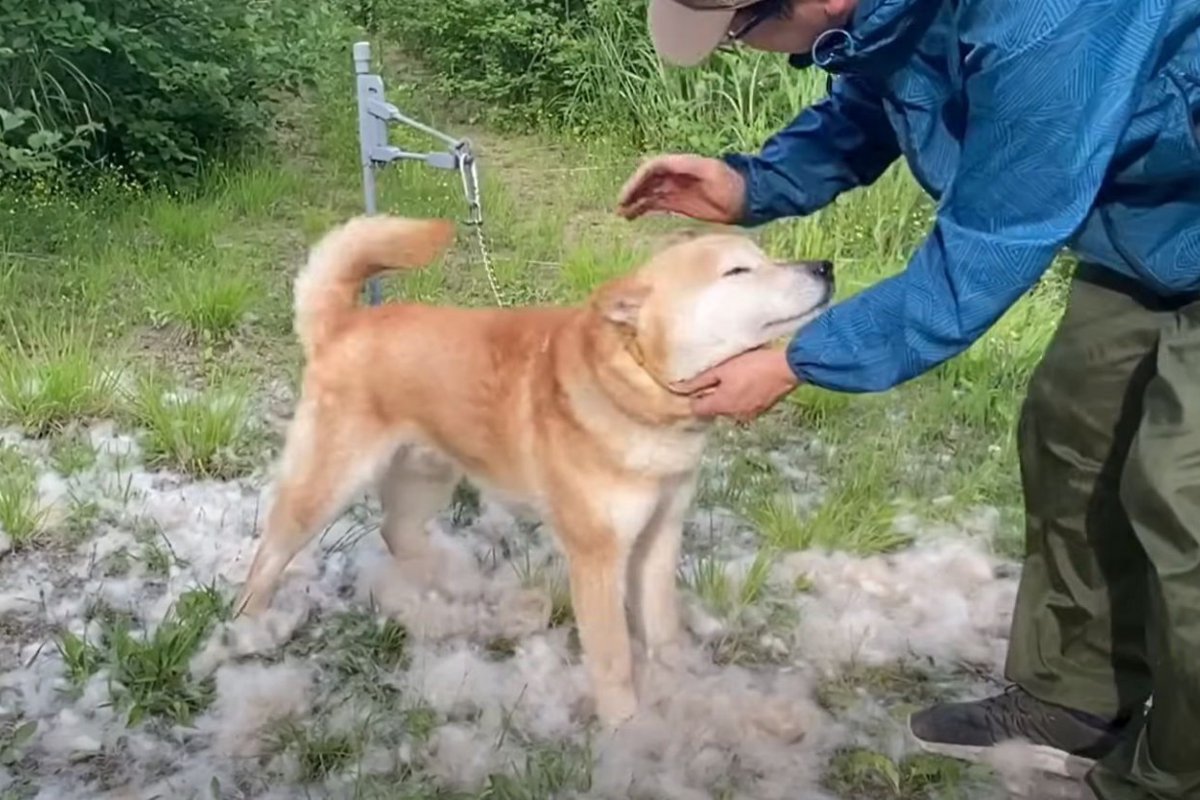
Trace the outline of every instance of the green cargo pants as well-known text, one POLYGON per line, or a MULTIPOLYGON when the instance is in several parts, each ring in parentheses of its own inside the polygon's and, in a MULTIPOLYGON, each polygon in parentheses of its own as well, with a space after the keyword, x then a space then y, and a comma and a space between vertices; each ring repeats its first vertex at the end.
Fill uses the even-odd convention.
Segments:
POLYGON ((1018 594, 1006 671, 1009 679, 1039 699, 1106 717, 1133 716, 1124 745, 1092 769, 1087 781, 1101 800, 1200 800, 1200 297, 1174 301, 1156 297, 1101 268, 1084 265, 1077 272, 1063 321, 1032 378, 1019 427, 1021 471, 1026 502, 1027 558, 1018 594), (1140 711, 1153 695, 1149 713, 1140 711))

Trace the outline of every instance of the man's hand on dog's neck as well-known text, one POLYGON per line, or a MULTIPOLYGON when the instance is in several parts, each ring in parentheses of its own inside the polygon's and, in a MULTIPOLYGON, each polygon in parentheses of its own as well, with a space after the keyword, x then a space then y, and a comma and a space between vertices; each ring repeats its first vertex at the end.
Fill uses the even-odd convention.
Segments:
POLYGON ((672 390, 692 397, 692 410, 699 417, 728 416, 743 422, 749 421, 768 411, 786 395, 797 387, 800 381, 788 363, 785 350, 777 348, 759 348, 739 355, 720 364, 689 380, 672 384, 672 390))

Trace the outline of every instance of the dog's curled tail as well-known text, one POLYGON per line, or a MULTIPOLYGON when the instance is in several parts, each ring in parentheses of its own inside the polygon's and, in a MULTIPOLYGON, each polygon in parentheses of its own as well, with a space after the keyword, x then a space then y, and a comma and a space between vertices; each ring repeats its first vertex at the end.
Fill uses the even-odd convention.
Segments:
POLYGON ((312 248, 307 263, 295 281, 295 329, 307 358, 335 334, 358 305, 359 295, 366 279, 388 270, 426 266, 437 258, 449 245, 454 235, 454 223, 441 219, 413 219, 384 215, 356 217, 329 232, 312 248))

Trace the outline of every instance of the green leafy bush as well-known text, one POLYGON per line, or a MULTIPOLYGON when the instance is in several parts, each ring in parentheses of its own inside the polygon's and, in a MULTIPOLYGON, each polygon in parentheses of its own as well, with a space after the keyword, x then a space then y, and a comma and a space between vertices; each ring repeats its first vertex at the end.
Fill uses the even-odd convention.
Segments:
MULTIPOLYGON (((587 33, 588 0, 376 0, 376 5, 363 13, 373 14, 373 20, 383 31, 395 34, 407 50, 435 72, 441 88, 457 96, 477 99, 488 103, 493 122, 526 123, 561 119, 581 66, 577 57, 581 38, 587 33)), ((361 0, 347 0, 355 9, 361 0)))
POLYGON ((269 120, 265 102, 274 90, 294 88, 328 51, 329 25, 314 25, 314 17, 331 13, 323 3, 304 4, 281 0, 71 0, 62 3, 39 0, 0 0, 0 174, 43 172, 67 163, 100 162, 125 167, 141 178, 194 174, 204 157, 229 151, 262 129, 269 120))

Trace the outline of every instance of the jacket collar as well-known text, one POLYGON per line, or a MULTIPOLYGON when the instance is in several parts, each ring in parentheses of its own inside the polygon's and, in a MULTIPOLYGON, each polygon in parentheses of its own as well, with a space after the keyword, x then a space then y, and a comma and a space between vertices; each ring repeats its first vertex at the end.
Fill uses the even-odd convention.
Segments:
POLYGON ((818 37, 809 53, 791 55, 789 61, 792 66, 802 68, 815 65, 831 73, 890 74, 908 59, 944 4, 944 0, 859 0, 859 4, 849 23, 843 27, 827 30, 818 37))

